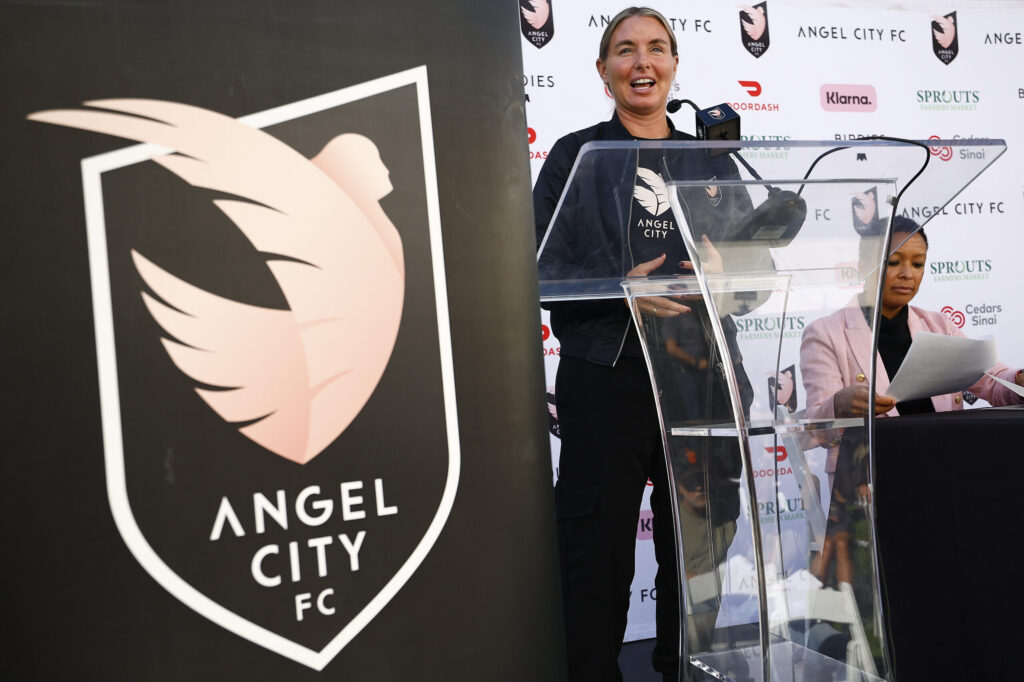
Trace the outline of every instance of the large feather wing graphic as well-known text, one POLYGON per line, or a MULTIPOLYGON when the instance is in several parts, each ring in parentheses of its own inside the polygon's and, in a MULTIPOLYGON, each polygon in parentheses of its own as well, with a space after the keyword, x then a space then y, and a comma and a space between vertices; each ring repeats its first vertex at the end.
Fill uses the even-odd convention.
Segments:
POLYGON ((267 263, 289 305, 289 310, 272 310, 225 299, 180 280, 136 252, 132 254, 138 272, 155 297, 143 292, 144 304, 169 337, 163 343, 176 367, 196 382, 219 390, 197 387, 198 394, 227 422, 250 422, 240 430, 255 442, 290 460, 305 464, 336 439, 359 413, 374 390, 391 355, 400 322, 404 290, 400 239, 387 219, 369 219, 345 187, 293 149, 265 132, 218 113, 173 102, 122 99, 90 102, 86 104, 111 111, 55 110, 30 115, 36 120, 95 131, 159 145, 177 152, 152 159, 194 186, 213 189, 240 197, 214 201, 260 252, 287 258, 267 263))
POLYGON ((653 215, 661 215, 669 208, 668 191, 664 182, 658 174, 640 166, 637 170, 637 177, 648 185, 648 189, 639 184, 635 185, 634 196, 644 209, 653 215))

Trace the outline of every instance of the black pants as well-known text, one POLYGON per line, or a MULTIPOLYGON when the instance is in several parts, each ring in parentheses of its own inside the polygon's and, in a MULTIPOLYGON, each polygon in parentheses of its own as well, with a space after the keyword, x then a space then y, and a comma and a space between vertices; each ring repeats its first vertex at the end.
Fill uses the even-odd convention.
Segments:
POLYGON ((655 668, 674 680, 678 674, 679 630, 678 584, 672 515, 658 419, 647 369, 642 358, 621 357, 614 368, 562 356, 556 382, 556 400, 562 441, 556 497, 570 680, 577 682, 622 681, 617 660, 626 626, 630 587, 634 572, 635 546, 640 503, 648 478, 654 483, 651 500, 655 554, 658 562, 656 615, 658 639, 653 656, 655 668))

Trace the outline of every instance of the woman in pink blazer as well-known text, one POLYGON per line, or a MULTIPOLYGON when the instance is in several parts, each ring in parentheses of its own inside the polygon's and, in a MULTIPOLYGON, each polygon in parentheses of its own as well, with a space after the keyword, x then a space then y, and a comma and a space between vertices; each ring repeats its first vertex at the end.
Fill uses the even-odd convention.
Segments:
MULTIPOLYGON (((924 310, 908 305, 917 293, 924 273, 927 250, 927 238, 914 222, 901 216, 893 220, 893 244, 902 244, 889 258, 883 291, 879 338, 879 350, 874 359, 877 364, 875 406, 875 415, 890 416, 922 412, 938 412, 963 409, 963 395, 958 392, 900 404, 884 394, 890 383, 889 375, 895 373, 905 356, 913 337, 920 331, 925 331, 963 337, 962 333, 941 313, 924 310)), ((810 324, 805 330, 801 344, 800 361, 808 408, 807 418, 866 417, 869 403, 867 386, 870 364, 871 332, 861 308, 854 304, 810 324)), ((1021 399, 1010 390, 985 376, 967 390, 995 405, 1017 404, 1021 399)), ((988 372, 1024 387, 1024 373, 999 363, 988 372)))
MULTIPOLYGON (((805 329, 801 345, 800 361, 807 401, 806 417, 813 419, 867 416, 870 403, 867 386, 872 360, 877 364, 874 414, 881 416, 959 410, 964 406, 961 392, 898 403, 884 392, 905 357, 914 336, 921 331, 957 336, 964 336, 944 315, 910 306, 922 280, 927 253, 927 239, 915 222, 898 216, 893 221, 893 243, 902 245, 889 256, 882 295, 878 353, 870 359, 871 332, 863 310, 857 302, 811 324, 805 329)), ((850 546, 851 518, 848 504, 854 498, 866 499, 870 496, 861 460, 863 432, 844 443, 839 429, 819 433, 837 436, 825 444, 828 450, 825 468, 829 481, 830 499, 826 537, 821 551, 812 564, 811 572, 824 582, 829 562, 835 557, 837 582, 852 582, 854 572, 850 546), (847 449, 839 476, 836 471, 842 446, 847 449)), ((968 390, 995 405, 1013 404, 1021 401, 1011 390, 984 376, 968 390)), ((1024 374, 1000 363, 988 371, 1002 379, 1024 385, 1024 374)))

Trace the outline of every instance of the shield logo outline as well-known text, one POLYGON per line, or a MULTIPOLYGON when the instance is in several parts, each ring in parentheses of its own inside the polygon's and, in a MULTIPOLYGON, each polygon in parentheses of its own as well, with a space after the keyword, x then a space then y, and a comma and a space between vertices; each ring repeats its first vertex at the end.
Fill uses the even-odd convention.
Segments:
POLYGON ((553 38, 554 32, 554 26, 552 0, 544 0, 544 8, 548 13, 546 18, 538 27, 530 24, 529 16, 536 17, 536 13, 541 7, 536 7, 528 0, 519 0, 521 33, 528 42, 538 49, 545 47, 553 38))
POLYGON ((959 28, 957 20, 957 11, 953 11, 945 15, 931 17, 931 39, 933 51, 937 59, 948 66, 959 54, 959 28), (940 43, 939 35, 952 30, 952 36, 948 45, 944 46, 940 43))
POLYGON ((108 499, 115 524, 132 555, 159 585, 202 616, 257 645, 318 671, 323 670, 354 637, 389 603, 429 554, 451 512, 459 482, 461 459, 440 214, 426 66, 419 67, 238 118, 242 122, 260 129, 409 85, 415 85, 422 145, 430 255, 433 277, 448 458, 448 469, 439 505, 424 534, 406 560, 375 596, 319 651, 298 644, 232 612, 185 581, 156 553, 139 528, 128 498, 115 341, 113 301, 108 257, 102 179, 104 173, 142 162, 170 150, 151 144, 138 144, 81 160, 87 244, 95 335, 105 473, 108 499))
POLYGON ((746 50, 753 56, 758 59, 770 48, 770 25, 768 15, 767 0, 765 0, 749 8, 755 11, 759 9, 764 21, 760 28, 752 24, 749 28, 745 25, 744 18, 745 10, 741 9, 739 13, 740 33, 741 42, 746 50), (758 33, 756 38, 752 37, 751 31, 758 33))

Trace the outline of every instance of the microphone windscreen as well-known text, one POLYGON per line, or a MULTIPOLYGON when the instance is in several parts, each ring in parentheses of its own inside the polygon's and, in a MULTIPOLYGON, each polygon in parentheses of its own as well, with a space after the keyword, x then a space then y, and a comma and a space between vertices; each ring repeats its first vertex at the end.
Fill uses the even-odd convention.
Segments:
MULTIPOLYGON (((740 117, 726 102, 713 107, 696 111, 696 131, 698 139, 710 141, 740 141, 740 117)), ((709 156, 714 156, 731 151, 728 149, 716 149, 709 151, 709 156)))

